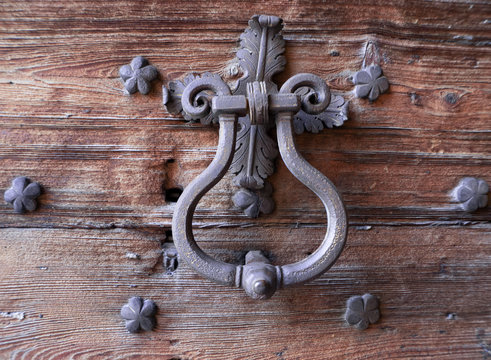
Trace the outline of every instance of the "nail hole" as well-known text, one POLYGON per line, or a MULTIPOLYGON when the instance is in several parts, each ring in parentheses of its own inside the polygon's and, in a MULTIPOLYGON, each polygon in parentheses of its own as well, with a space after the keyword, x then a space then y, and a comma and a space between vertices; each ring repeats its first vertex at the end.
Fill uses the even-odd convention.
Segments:
POLYGON ((167 275, 171 275, 178 267, 178 253, 173 243, 169 242, 169 238, 172 239, 172 234, 171 230, 166 230, 166 242, 162 246, 163 262, 162 264, 165 270, 167 275))
POLYGON ((168 229, 169 230, 165 230, 165 242, 173 242, 173 239, 172 230, 168 229))
POLYGON ((165 191, 165 201, 168 202, 177 202, 179 198, 183 191, 183 189, 178 187, 173 188, 167 189, 165 191))
POLYGON ((446 316, 446 320, 455 320, 456 318, 456 314, 451 312, 448 312, 444 315, 446 316))
POLYGON ((166 164, 170 164, 175 163, 175 159, 171 158, 171 159, 166 160, 166 164))
POLYGON ((164 254, 163 266, 164 266, 167 275, 170 275, 177 270, 178 266, 178 260, 177 256, 173 256, 173 254, 164 254))

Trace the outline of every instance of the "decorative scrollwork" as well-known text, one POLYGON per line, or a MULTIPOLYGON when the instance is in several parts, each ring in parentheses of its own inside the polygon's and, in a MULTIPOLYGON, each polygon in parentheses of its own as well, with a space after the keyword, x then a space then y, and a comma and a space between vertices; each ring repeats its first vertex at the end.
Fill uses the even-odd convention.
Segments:
MULTIPOLYGON (((241 35, 241 48, 237 53, 238 62, 244 73, 232 95, 229 88, 220 78, 209 75, 191 79, 185 87, 183 83, 174 83, 169 91, 164 90, 164 104, 174 112, 182 111, 192 120, 218 114, 220 126, 218 147, 215 157, 208 167, 185 188, 176 205, 172 222, 172 229, 175 245, 180 257, 199 273, 211 280, 224 285, 242 287, 252 299, 266 299, 272 296, 277 289, 306 282, 321 275, 331 267, 339 256, 345 244, 347 232, 347 218, 342 199, 331 181, 307 162, 296 149, 292 131, 293 116, 301 110, 306 114, 317 116, 326 111, 331 100, 331 93, 326 83, 320 78, 311 74, 300 74, 292 77, 278 90, 270 78, 284 68, 284 41, 280 33, 282 22, 280 18, 273 16, 254 16, 249 23, 249 28, 241 35), (326 232, 321 244, 315 251, 302 260, 287 265, 273 265, 265 255, 257 251, 247 253, 244 265, 236 265, 213 258, 200 248, 193 236, 193 217, 198 203, 202 197, 222 179, 227 170, 231 169, 236 175, 234 180, 241 188, 232 199, 249 217, 257 217, 260 212, 267 213, 273 210, 275 204, 271 198, 272 187, 265 180, 274 170, 273 162, 279 150, 285 165, 295 177, 317 195, 324 205, 327 219, 326 232), (268 131, 275 121, 279 148, 269 136, 268 131)), ((308 129, 306 121, 303 126, 308 129)))
MULTIPOLYGON (((192 82, 197 79, 203 78, 212 79, 223 81, 219 75, 206 72, 200 75, 192 73, 186 75, 182 81, 178 80, 169 82, 168 89, 164 86, 163 89, 163 103, 169 113, 174 114, 182 114, 185 119, 189 121, 198 121, 183 110, 182 102, 181 99, 185 88, 192 82)), ((198 106, 201 104, 209 104, 214 94, 208 90, 202 90, 196 96, 193 105, 198 106)), ((198 120, 203 124, 207 125, 211 123, 217 123, 219 118, 209 111, 198 120)))
POLYGON ((236 54, 239 65, 245 74, 238 80, 238 84, 234 94, 246 95, 247 83, 255 81, 262 81, 266 82, 268 92, 277 92, 277 87, 272 81, 273 75, 283 71, 286 64, 286 60, 283 54, 285 50, 285 42, 280 32, 283 27, 282 19, 276 16, 258 15, 254 15, 248 22, 249 27, 240 35, 240 47, 236 54))
MULTIPOLYGON (((285 69, 286 61, 284 56, 285 42, 281 33, 283 22, 278 16, 256 15, 249 20, 248 26, 240 37, 240 45, 237 51, 235 64, 241 68, 243 74, 232 91, 233 96, 246 96, 250 114, 238 118, 239 127, 237 132, 234 156, 229 170, 235 174, 233 181, 239 188, 236 194, 259 194, 269 176, 273 174, 275 168, 274 162, 279 153, 276 141, 268 134, 274 124, 268 112, 269 95, 278 94, 278 86, 271 80, 274 75, 285 69)), ((297 135, 305 130, 316 133, 325 127, 341 126, 347 119, 347 104, 341 96, 331 95, 329 87, 320 77, 310 74, 298 74, 289 79, 281 88, 281 93, 300 95, 301 108, 294 117, 293 122, 297 135)), ((218 75, 205 73, 201 75, 189 74, 181 81, 171 81, 167 89, 163 87, 163 96, 164 104, 169 112, 175 114, 182 113, 186 120, 199 121, 203 124, 218 123, 218 116, 209 110, 212 98, 221 91, 227 93, 229 89, 218 75), (220 84, 219 88, 213 89, 209 87, 210 83, 220 84), (186 90, 188 99, 184 99, 186 90)), ((257 217, 261 211, 250 211, 249 206, 242 207, 249 217, 257 217)), ((274 208, 274 201, 269 195, 268 212, 274 208)))
POLYGON ((235 155, 229 170, 236 175, 233 181, 236 185, 253 190, 262 188, 264 185, 264 180, 274 173, 274 161, 278 155, 278 148, 275 142, 268 134, 265 125, 251 125, 248 116, 239 118, 239 124, 240 128, 237 135, 235 155))
POLYGON ((308 114, 318 114, 324 111, 329 105, 331 98, 330 90, 324 80, 317 76, 312 74, 302 73, 293 76, 286 81, 280 89, 280 93, 294 93, 301 88, 307 88, 311 90, 306 92, 301 97, 301 109, 308 114))
MULTIPOLYGON (((276 84, 272 80, 273 75, 284 70, 287 61, 283 55, 285 48, 285 42, 280 32, 283 27, 282 20, 276 16, 256 15, 249 20, 249 27, 240 35, 240 47, 236 54, 237 62, 244 74, 238 81, 233 95, 247 95, 247 85, 256 82, 264 82, 267 93, 274 93, 278 92, 276 84)), ((273 123, 267 121, 261 124, 251 124, 250 115, 238 119, 240 127, 237 135, 235 155, 230 170, 235 174, 234 183, 240 187, 235 196, 248 193, 253 194, 264 187, 264 180, 274 172, 274 161, 278 155, 278 149, 274 140, 267 134, 273 123)), ((259 209, 251 212, 248 206, 243 209, 250 218, 259 216, 259 209)), ((269 212, 274 208, 274 200, 270 201, 269 212)))
MULTIPOLYGON (((340 127, 348 118, 348 108, 349 102, 345 101, 343 97, 339 95, 335 95, 331 93, 331 100, 329 106, 324 111, 319 114, 313 115, 314 114, 309 114, 301 110, 296 114, 293 121, 295 134, 301 134, 305 131, 317 133, 325 128, 332 128, 333 126, 340 127)), ((295 93, 301 95, 302 93, 312 91, 309 89, 304 87, 297 90, 295 93)))
POLYGON ((211 102, 208 97, 199 95, 203 92, 209 91, 212 92, 213 96, 219 96, 230 95, 230 90, 226 83, 217 75, 204 77, 193 80, 189 85, 187 85, 182 94, 181 101, 183 111, 189 115, 194 120, 207 116, 211 110, 211 102))

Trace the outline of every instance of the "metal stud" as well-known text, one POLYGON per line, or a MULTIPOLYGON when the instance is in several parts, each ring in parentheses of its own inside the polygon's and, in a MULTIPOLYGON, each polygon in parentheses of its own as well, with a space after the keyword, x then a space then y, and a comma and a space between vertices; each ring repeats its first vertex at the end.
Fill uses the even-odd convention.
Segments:
POLYGON ((488 198, 489 187, 485 180, 473 177, 466 177, 461 179, 458 185, 452 190, 451 195, 452 199, 456 202, 460 203, 459 206, 461 210, 468 212, 474 212, 479 208, 483 208, 487 206, 488 198))
POLYGON ((389 84, 388 79, 384 76, 380 64, 382 63, 383 55, 382 57, 375 41, 368 41, 364 50, 364 53, 362 65, 362 70, 358 71, 352 78, 352 82, 356 85, 354 91, 355 96, 359 98, 368 98, 370 102, 375 101, 381 94, 386 92, 389 88, 389 84))
POLYGON ((371 65, 357 72, 353 77, 353 82, 356 86, 354 92, 356 97, 361 98, 367 97, 371 101, 375 101, 381 94, 386 92, 389 88, 389 83, 387 79, 383 74, 381 67, 378 65, 371 65))
POLYGON ((140 297, 133 297, 128 300, 128 303, 123 306, 121 310, 121 315, 126 322, 126 327, 129 332, 134 333, 142 331, 151 331, 155 327, 156 323, 155 317, 157 310, 157 306, 153 301, 148 299, 144 300, 140 297))
POLYGON ((379 320, 380 316, 379 303, 378 299, 374 296, 368 293, 361 296, 354 296, 349 298, 347 302, 347 308, 345 314, 345 319, 348 324, 357 328, 357 329, 364 330, 368 328, 369 324, 374 324, 379 320))
POLYGON ((12 186, 4 194, 4 198, 6 202, 13 204, 14 211, 18 213, 23 213, 26 211, 34 211, 37 205, 36 199, 40 196, 41 192, 41 187, 37 182, 32 182, 27 178, 22 176, 15 178, 12 182, 12 186))
POLYGON ((119 71, 120 76, 124 83, 125 90, 128 94, 132 94, 138 91, 142 94, 145 95, 149 93, 151 89, 150 83, 158 77, 158 70, 152 65, 148 65, 148 61, 142 56, 138 56, 133 59, 129 65, 125 65, 120 68, 119 71))

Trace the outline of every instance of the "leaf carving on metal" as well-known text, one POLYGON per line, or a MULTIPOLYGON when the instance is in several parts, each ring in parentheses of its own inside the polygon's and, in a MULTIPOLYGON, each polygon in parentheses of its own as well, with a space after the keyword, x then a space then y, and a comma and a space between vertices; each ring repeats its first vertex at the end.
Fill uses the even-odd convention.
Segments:
POLYGON ((261 189, 264 185, 264 179, 273 174, 274 170, 274 161, 278 154, 278 148, 275 141, 270 138, 264 125, 251 125, 248 117, 243 117, 238 119, 240 128, 237 134, 236 147, 234 158, 230 167, 230 171, 235 174, 234 183, 239 186, 250 189, 261 189))
MULTIPOLYGON (((349 102, 344 100, 343 96, 331 94, 331 100, 329 106, 324 112, 316 115, 308 114, 301 109, 295 116, 293 122, 294 130, 296 134, 301 134, 305 131, 313 133, 317 133, 325 128, 332 128, 333 126, 340 127, 348 118, 348 106, 349 102)), ((306 88, 300 88, 296 93, 300 95, 307 94, 307 92, 312 90, 306 88)))
POLYGON ((240 35, 240 48, 236 54, 239 65, 245 74, 238 80, 238 84, 234 94, 239 94, 246 95, 247 82, 260 81, 265 81, 267 85, 268 91, 272 91, 277 92, 277 87, 271 80, 273 75, 282 71, 286 65, 286 60, 283 54, 285 50, 285 42, 280 32, 283 28, 282 19, 274 16, 260 15, 255 15, 248 21, 249 27, 240 35))
MULTIPOLYGON (((234 91, 235 95, 247 95, 247 84, 256 81, 265 81, 268 92, 277 92, 277 86, 272 81, 272 77, 284 69, 286 60, 283 54, 285 50, 285 42, 280 32, 283 26, 281 19, 274 16, 254 15, 249 22, 249 27, 240 35, 240 47, 236 54, 237 61, 244 74, 238 81, 237 86, 234 91)), ((274 161, 278 154, 277 144, 268 136, 267 131, 272 124, 257 124, 251 125, 249 115, 239 119, 240 128, 237 135, 235 155, 230 170, 235 173, 234 184, 252 190, 263 188, 265 179, 274 172, 274 161)))
MULTIPOLYGON (((245 205, 245 197, 249 201, 253 197, 244 195, 257 194, 261 191, 265 191, 265 181, 274 171, 274 162, 279 153, 276 141, 268 133, 275 124, 273 111, 271 117, 269 110, 269 96, 280 91, 272 79, 274 75, 284 70, 286 63, 285 55, 285 41, 281 33, 284 24, 278 16, 254 15, 248 23, 247 27, 240 37, 240 43, 233 66, 241 68, 243 74, 233 85, 224 83, 219 75, 207 73, 201 75, 189 74, 181 81, 173 81, 168 84, 168 88, 163 87, 163 103, 169 113, 182 114, 186 120, 195 121, 199 119, 202 124, 217 124, 219 115, 214 116, 210 110, 213 97, 218 95, 212 91, 200 90, 208 87, 196 87, 197 94, 193 93, 192 99, 184 101, 186 107, 194 107, 199 110, 183 110, 182 99, 183 93, 188 94, 192 86, 198 86, 219 80, 234 96, 244 96, 247 100, 247 116, 241 111, 238 123, 234 156, 229 170, 235 174, 233 182, 240 187, 236 192, 241 194, 241 206, 249 217, 257 217, 260 212, 267 213, 273 209, 274 205, 273 199, 269 195, 268 205, 261 210, 258 206, 245 205)), ((302 100, 302 109, 293 116, 293 125, 295 133, 299 134, 305 131, 316 133, 323 129, 341 125, 347 120, 348 104, 340 95, 331 95, 326 84, 320 79, 309 80, 294 91, 302 100), (319 92, 316 85, 319 80, 327 88, 319 92), (322 93, 324 98, 319 102, 317 96, 322 93), (330 98, 330 104, 323 101, 330 98)))
MULTIPOLYGON (((186 86, 196 79, 205 77, 216 78, 220 78, 219 74, 215 74, 208 72, 206 72, 201 75, 192 73, 186 75, 182 81, 178 80, 169 82, 168 86, 168 90, 163 86, 163 103, 169 113, 174 114, 182 114, 185 119, 189 121, 195 121, 187 113, 183 111, 181 100, 182 94, 186 86)), ((196 102, 194 105, 199 105, 198 102, 203 102, 210 103, 213 96, 210 92, 202 91, 196 98, 196 102)), ((210 110, 207 115, 201 118, 200 122, 205 125, 212 123, 217 123, 218 120, 210 110)))

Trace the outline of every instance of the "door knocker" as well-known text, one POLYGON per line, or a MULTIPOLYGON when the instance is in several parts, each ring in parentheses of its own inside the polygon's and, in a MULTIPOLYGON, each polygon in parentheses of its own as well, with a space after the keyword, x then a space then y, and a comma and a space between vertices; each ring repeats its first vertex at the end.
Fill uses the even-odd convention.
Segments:
MULTIPOLYGON (((286 63, 284 55, 285 42, 281 34, 282 20, 277 16, 255 15, 249 22, 249 26, 240 37, 240 47, 236 55, 243 75, 232 89, 218 75, 207 73, 200 75, 189 75, 182 81, 170 82, 168 88, 163 87, 163 101, 169 113, 182 113, 187 120, 200 120, 203 124, 219 123, 219 142, 215 158, 205 170, 185 188, 176 205, 172 223, 173 238, 180 257, 199 273, 220 284, 241 287, 254 299, 266 299, 272 296, 277 289, 306 282, 321 275, 333 265, 343 249, 347 233, 347 217, 341 197, 329 179, 309 164, 296 150, 292 131, 299 133, 305 129, 314 132, 324 127, 340 126, 346 118, 346 105, 341 96, 333 96, 324 80, 315 75, 305 73, 294 75, 278 89, 271 77, 283 70, 286 63), (193 236, 192 222, 195 209, 201 197, 215 185, 229 169, 236 175, 234 181, 240 188, 233 198, 239 204, 244 196, 269 196, 272 190, 266 179, 274 170, 274 160, 278 153, 276 145, 266 132, 276 125, 279 153, 291 173, 318 196, 324 205, 327 213, 327 232, 319 248, 306 258, 298 262, 285 265, 272 265, 260 251, 250 251, 246 256, 245 265, 236 265, 216 260, 200 249, 193 236)), ((272 200, 263 199, 245 213, 252 217, 272 211, 272 200)))

